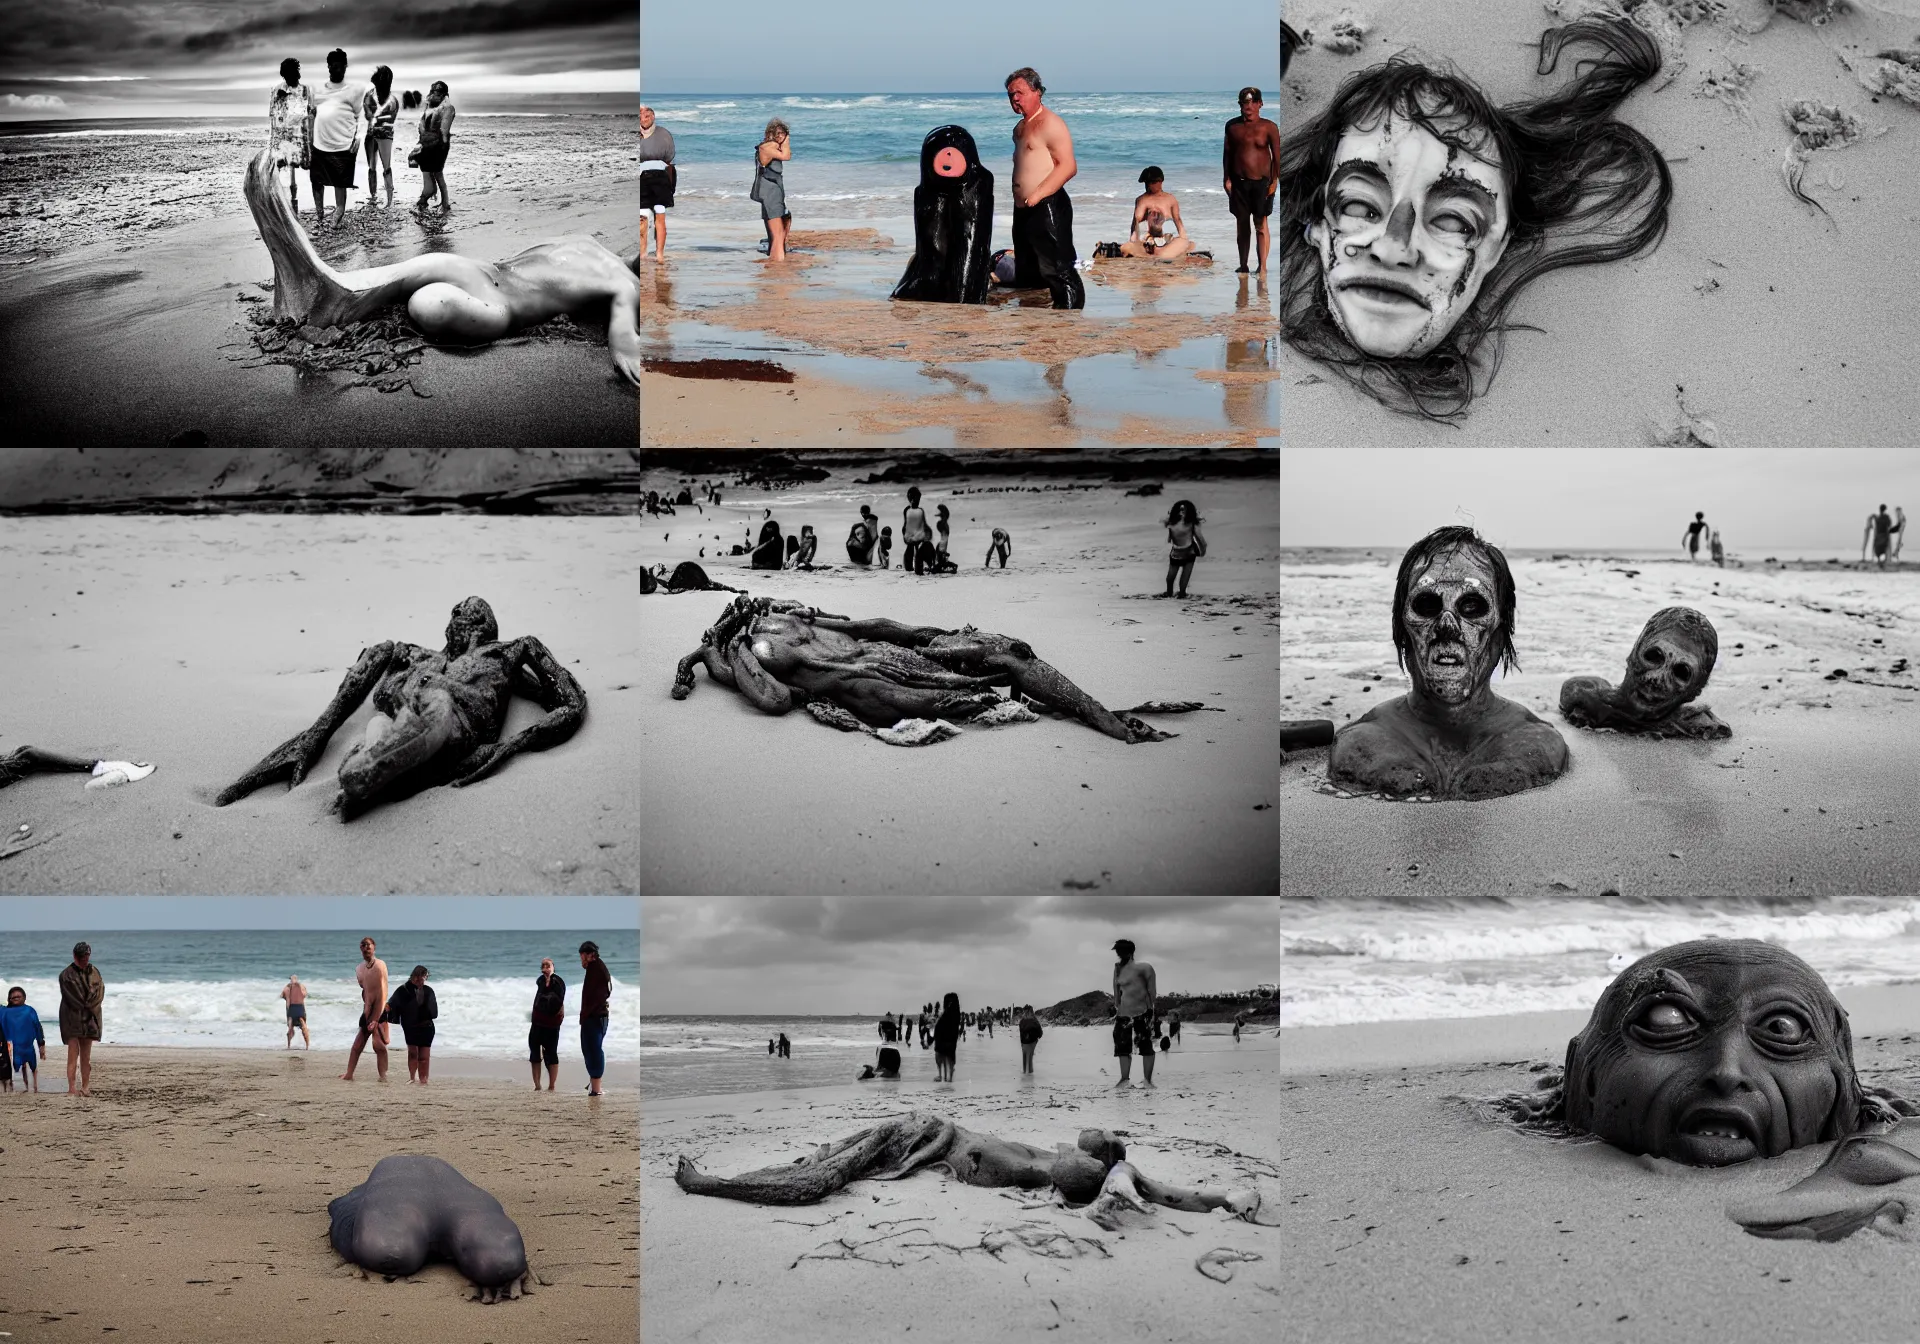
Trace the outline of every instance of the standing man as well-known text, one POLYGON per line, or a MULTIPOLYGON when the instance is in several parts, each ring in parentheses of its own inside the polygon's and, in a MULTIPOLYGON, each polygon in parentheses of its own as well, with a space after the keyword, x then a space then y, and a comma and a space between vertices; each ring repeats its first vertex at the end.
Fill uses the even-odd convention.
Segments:
POLYGON ((1683 538, 1683 544, 1689 553, 1690 563, 1697 562, 1702 535, 1710 530, 1704 520, 1703 512, 1697 511, 1693 520, 1688 526, 1683 538))
POLYGON ((579 954, 584 976, 579 1017, 581 1047, 590 1080, 587 1090, 593 1096, 602 1095, 602 1079, 605 1069, 603 1044, 610 1020, 610 973, 600 958, 596 942, 589 940, 580 945, 579 954))
POLYGON ((90 945, 82 940, 73 947, 73 961, 59 976, 61 1003, 59 1016, 62 1041, 66 1047, 68 1088, 69 1095, 90 1096, 91 1045, 102 1039, 103 1023, 104 984, 100 973, 90 962, 90 945))
POLYGON ((363 962, 356 970, 356 979, 361 990, 363 1011, 360 1016, 358 1032, 351 1048, 346 1072, 340 1078, 352 1082, 355 1069, 365 1047, 371 1040, 376 1057, 378 1081, 386 1082, 388 1064, 387 1053, 389 1027, 382 1019, 389 999, 387 965, 375 956, 376 942, 370 937, 364 937, 359 944, 363 962))
POLYGON ((677 174, 674 139, 671 133, 658 125, 653 109, 643 105, 640 109, 640 208, 642 215, 641 256, 646 255, 649 218, 652 226, 656 261, 663 261, 667 234, 666 211, 673 206, 677 174))
POLYGON ((1034 1072, 1033 1065, 1034 1054, 1037 1044, 1044 1032, 1030 1005, 1025 1008, 1018 1025, 1022 1057, 1022 1073, 1030 1075, 1034 1072))
POLYGON ((1120 939, 1112 946, 1119 959, 1113 973, 1113 996, 1116 1015, 1113 1030, 1114 1052, 1119 1061, 1121 1076, 1116 1088, 1130 1086, 1131 1054, 1137 1052, 1141 1059, 1144 1085, 1151 1088, 1155 1057, 1152 1022, 1157 986, 1155 971, 1151 964, 1134 961, 1135 946, 1130 940, 1120 939))
POLYGON ((1278 124, 1261 116, 1263 101, 1260 89, 1249 85, 1237 95, 1241 115, 1226 123, 1223 151, 1223 185, 1236 225, 1236 239, 1240 262, 1235 272, 1248 273, 1248 245, 1257 231, 1258 274, 1265 278, 1270 240, 1269 224, 1280 177, 1280 140, 1278 124))
POLYGON ((333 187, 336 207, 333 225, 337 228, 344 222, 347 190, 355 184, 359 145, 358 139, 360 108, 366 89, 363 85, 346 81, 348 58, 343 49, 335 48, 326 57, 330 81, 314 92, 315 116, 313 128, 310 172, 316 208, 316 229, 325 225, 325 187, 333 187))
POLYGON ((1866 529, 1863 535, 1863 561, 1867 542, 1871 540, 1874 558, 1883 569, 1892 548, 1893 519, 1884 503, 1879 506, 1877 513, 1869 515, 1866 529))
POLYGON ((1037 72, 1026 66, 1010 74, 1004 83, 1010 104, 1020 118, 1012 132, 1014 147, 1012 236, 1015 259, 1015 287, 1027 288, 1047 287, 1055 309, 1083 309, 1084 288, 1076 267, 1077 258, 1072 239, 1072 203, 1063 187, 1078 173, 1071 135, 1062 118, 1042 105, 1045 88, 1037 72))
POLYGON ((297 1025, 303 1038, 304 1048, 310 1049, 310 1037, 307 1026, 306 993, 304 986, 299 983, 297 975, 290 975, 290 979, 279 995, 286 1003, 287 1031, 285 1048, 290 1049, 292 1036, 297 1025))
POLYGON ((533 1088, 540 1091, 540 1070, 543 1054, 548 1076, 547 1091, 554 1092, 557 1079, 558 1054, 557 1050, 558 1034, 564 1019, 565 981, 556 974, 551 958, 543 958, 537 980, 528 1040, 533 1088))

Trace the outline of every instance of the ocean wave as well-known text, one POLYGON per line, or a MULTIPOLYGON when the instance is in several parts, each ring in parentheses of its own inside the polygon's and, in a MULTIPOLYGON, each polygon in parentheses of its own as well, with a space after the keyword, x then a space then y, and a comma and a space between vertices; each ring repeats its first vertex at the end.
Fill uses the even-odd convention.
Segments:
POLYGON ((814 97, 788 96, 782 100, 784 106, 815 110, 839 110, 859 107, 885 105, 889 100, 889 95, 870 95, 851 100, 833 100, 814 97))
POLYGON ((729 109, 739 107, 738 103, 730 101, 722 102, 696 103, 695 107, 701 109, 729 109))

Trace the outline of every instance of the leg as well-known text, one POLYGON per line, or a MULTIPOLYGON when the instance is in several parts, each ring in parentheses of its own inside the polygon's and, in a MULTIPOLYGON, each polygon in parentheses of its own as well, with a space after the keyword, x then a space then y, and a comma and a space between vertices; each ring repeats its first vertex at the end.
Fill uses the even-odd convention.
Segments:
POLYGON ((1121 255, 1132 258, 1149 258, 1152 254, 1135 238, 1131 237, 1121 245, 1121 255))
POLYGON ((1238 272, 1248 271, 1248 249, 1252 238, 1251 215, 1236 208, 1234 212, 1236 227, 1236 243, 1239 259, 1238 272))
POLYGON ((369 1037, 369 1033, 366 1027, 362 1026, 359 1030, 351 1047, 346 1073, 340 1076, 342 1081, 353 1081, 353 1076, 369 1037))
POLYGON ((1180 561, 1176 558, 1170 557, 1169 560, 1163 597, 1172 597, 1176 575, 1180 566, 1180 561))
POLYGON ((392 155, 393 143, 390 137, 379 141, 385 192, 384 208, 391 208, 394 194, 394 182, 392 164, 392 155))
POLYGON ((92 1040, 83 1038, 75 1042, 78 1047, 80 1095, 86 1096, 90 1095, 90 1082, 91 1070, 90 1059, 92 1040))
POLYGON ((369 1039, 376 1057, 377 1071, 377 1080, 383 1083, 387 1080, 388 1066, 388 1041, 385 1027, 378 1023, 370 1023, 369 1039))
POLYGON ((1179 567, 1179 584, 1176 596, 1184 598, 1187 594, 1187 590, 1196 556, 1190 555, 1183 560, 1179 567))
POLYGON ((430 1046, 421 1046, 419 1050, 419 1081, 423 1086, 428 1084, 430 1069, 430 1046))
POLYGON ((304 1016, 300 1021, 300 1029, 303 1039, 303 1049, 310 1049, 311 1042, 310 1035, 304 1016))
POLYGON ((440 197, 442 212, 448 211, 451 207, 451 199, 443 171, 433 173, 434 181, 440 197))
POLYGON ((66 1047, 67 1091, 69 1095, 78 1095, 77 1073, 79 1060, 79 1041, 68 1041, 66 1047))
POLYGON ((557 1061, 548 1063, 547 1067, 548 1081, 548 1086, 547 1090, 550 1092, 554 1091, 557 1080, 558 1065, 557 1061))
POLYGON ((505 303, 494 296, 482 297, 451 283, 435 281, 424 285, 413 292, 407 303, 408 312, 421 332, 436 342, 451 344, 485 344, 506 335, 512 327, 511 315, 505 303))
POLYGON ((1259 274, 1266 275, 1268 267, 1268 256, 1270 241, 1270 224, 1267 216, 1259 219, 1257 228, 1258 268, 1259 274))
MULTIPOLYGON (((1158 250, 1157 259, 1164 261, 1174 261, 1185 255, 1192 250, 1192 244, 1190 240, 1184 237, 1177 237, 1158 250)), ((1264 227, 1261 233, 1264 239, 1264 227)))

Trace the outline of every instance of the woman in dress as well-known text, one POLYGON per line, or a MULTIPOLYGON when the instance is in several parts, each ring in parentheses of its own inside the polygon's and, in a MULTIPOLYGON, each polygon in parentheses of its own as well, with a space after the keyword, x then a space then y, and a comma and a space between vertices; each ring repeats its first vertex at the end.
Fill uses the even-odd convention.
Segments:
POLYGON ((269 140, 273 151, 276 176, 281 168, 285 168, 292 207, 298 213, 297 185, 299 173, 308 169, 314 108, 310 90, 300 79, 301 64, 291 57, 280 63, 281 83, 271 90, 269 106, 269 140))
POLYGON ((364 96, 362 111, 368 126, 365 142, 368 177, 368 208, 373 207, 376 190, 375 165, 377 156, 384 170, 385 182, 385 208, 391 208, 393 200, 393 172, 391 164, 394 127, 400 108, 400 100, 392 91, 393 74, 389 67, 382 65, 374 71, 371 87, 364 96))
POLYGON ((785 206, 783 165, 792 158, 789 127, 782 120, 772 119, 766 126, 763 142, 757 147, 755 184, 751 197, 760 202, 769 237, 769 260, 784 260, 792 217, 785 206))

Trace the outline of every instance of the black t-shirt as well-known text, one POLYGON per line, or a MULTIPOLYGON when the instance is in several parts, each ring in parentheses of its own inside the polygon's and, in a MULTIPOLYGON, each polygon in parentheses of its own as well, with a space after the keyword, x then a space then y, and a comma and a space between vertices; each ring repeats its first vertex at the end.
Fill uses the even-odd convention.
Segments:
POLYGON ((536 990, 532 1010, 533 1025, 544 1027, 559 1026, 563 1021, 566 986, 564 981, 556 972, 544 978, 544 988, 541 979, 536 979, 536 990))
POLYGON ((437 1000, 431 987, 425 985, 415 986, 410 980, 402 983, 390 997, 388 1008, 389 1020, 396 1021, 405 1029, 416 1029, 424 1022, 437 1018, 437 1000))
POLYGON ((609 1017, 610 985, 610 974, 604 962, 597 957, 586 967, 579 1012, 581 1018, 609 1017))

